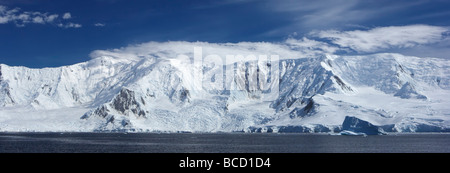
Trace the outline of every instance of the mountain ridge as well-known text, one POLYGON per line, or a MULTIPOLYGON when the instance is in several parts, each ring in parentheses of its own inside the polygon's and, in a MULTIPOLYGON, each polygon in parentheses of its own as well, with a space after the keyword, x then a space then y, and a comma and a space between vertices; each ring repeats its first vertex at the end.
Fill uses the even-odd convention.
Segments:
POLYGON ((235 65, 234 75, 228 76, 222 70, 232 66, 206 62, 201 66, 189 66, 177 60, 157 57, 148 57, 140 59, 122 59, 115 57, 102 56, 85 62, 63 67, 36 69, 0 65, 0 131, 162 131, 175 132, 179 131, 202 132, 262 131, 283 132, 338 132, 346 116, 353 116, 381 127, 390 127, 390 132, 446 131, 450 128, 449 102, 450 90, 449 61, 441 59, 425 59, 385 53, 361 56, 324 55, 316 57, 293 59, 283 59, 276 62, 248 62, 235 65), (279 82, 279 90, 273 100, 264 100, 269 94, 261 86, 274 80, 279 82), (279 75, 271 76, 270 66, 278 63, 279 75), (215 81, 224 81, 230 88, 220 89, 215 81), (207 77, 199 81, 194 78, 199 71, 207 77), (203 85, 205 81, 213 87, 200 90, 196 87, 203 85), (64 109, 75 110, 67 113, 64 109))

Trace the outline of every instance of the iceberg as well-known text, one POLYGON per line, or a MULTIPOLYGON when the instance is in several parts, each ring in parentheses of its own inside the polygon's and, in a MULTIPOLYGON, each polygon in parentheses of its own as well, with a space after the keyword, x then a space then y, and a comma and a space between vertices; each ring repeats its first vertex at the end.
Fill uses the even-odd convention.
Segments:
POLYGON ((344 121, 342 125, 342 130, 341 134, 350 135, 376 135, 385 134, 385 132, 379 127, 372 124, 368 122, 355 117, 350 116, 346 116, 344 121))

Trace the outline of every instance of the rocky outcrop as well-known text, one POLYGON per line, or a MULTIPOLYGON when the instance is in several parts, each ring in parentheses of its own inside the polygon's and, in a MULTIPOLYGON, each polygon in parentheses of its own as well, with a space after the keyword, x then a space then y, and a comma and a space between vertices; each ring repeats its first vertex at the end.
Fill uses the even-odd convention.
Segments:
POLYGON ((111 108, 112 108, 124 115, 128 115, 131 113, 138 116, 142 116, 145 117, 145 111, 140 108, 140 104, 138 102, 135 97, 135 93, 133 91, 123 88, 120 92, 113 100, 110 104, 111 108))

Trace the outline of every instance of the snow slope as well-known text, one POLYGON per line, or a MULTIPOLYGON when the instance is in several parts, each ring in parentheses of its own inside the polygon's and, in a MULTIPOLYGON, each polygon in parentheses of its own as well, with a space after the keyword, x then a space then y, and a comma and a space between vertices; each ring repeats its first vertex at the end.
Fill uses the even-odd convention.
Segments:
POLYGON ((216 64, 212 60, 199 64, 192 64, 188 61, 170 55, 149 54, 142 58, 119 58, 112 56, 101 56, 87 62, 55 68, 32 69, 24 67, 12 67, 0 64, 0 131, 161 131, 176 132, 180 131, 201 132, 235 131, 260 132, 339 132, 346 116, 356 117, 382 128, 387 132, 405 132, 450 131, 450 61, 442 59, 410 57, 397 54, 379 54, 360 56, 319 55, 305 58, 282 57, 276 62, 253 62, 216 64), (279 92, 267 92, 262 85, 271 81, 279 81, 279 92), (270 68, 278 64, 279 71, 276 76, 270 68), (225 68, 236 68, 231 75, 224 72, 225 68), (225 81, 226 88, 220 87, 222 83, 214 81, 225 81), (198 75, 205 77, 198 80, 198 75))

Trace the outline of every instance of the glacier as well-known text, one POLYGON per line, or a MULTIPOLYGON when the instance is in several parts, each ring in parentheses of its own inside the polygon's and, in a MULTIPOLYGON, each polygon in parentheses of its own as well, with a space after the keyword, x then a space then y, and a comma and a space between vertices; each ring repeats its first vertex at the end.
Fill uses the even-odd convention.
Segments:
MULTIPOLYGON (((300 57, 291 52, 283 53, 277 62, 257 62, 218 64, 211 61, 200 64, 187 65, 174 54, 162 51, 128 58, 122 58, 115 55, 101 55, 88 61, 72 65, 52 68, 34 69, 20 66, 16 67, 0 64, 0 131, 11 132, 147 132, 234 132, 305 133, 323 132, 338 133, 344 130, 346 117, 352 117, 381 129, 385 132, 450 132, 450 61, 445 59, 415 57, 392 53, 347 56, 327 54, 317 54, 300 57), (212 87, 208 89, 197 89, 204 81, 194 79, 201 72, 209 81, 222 80, 231 88, 212 87), (265 81, 279 81, 277 90, 271 101, 264 98, 267 94, 260 85, 265 81), (223 68, 235 67, 234 74, 224 77, 223 68), (279 74, 271 76, 270 66, 278 65, 279 74)), ((251 52, 255 49, 247 49, 240 52, 251 52)))

